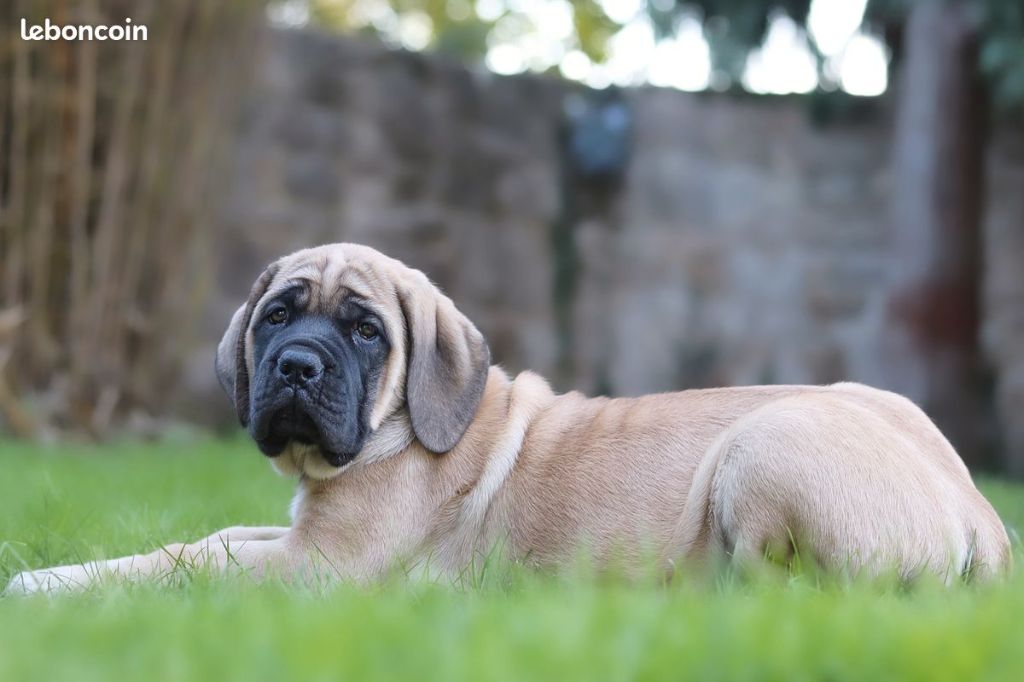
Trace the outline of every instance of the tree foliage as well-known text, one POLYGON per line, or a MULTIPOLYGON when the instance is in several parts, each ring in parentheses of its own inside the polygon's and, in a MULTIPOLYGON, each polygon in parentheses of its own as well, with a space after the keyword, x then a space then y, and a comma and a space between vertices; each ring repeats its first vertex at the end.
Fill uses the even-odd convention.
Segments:
POLYGON ((1018 0, 986 0, 983 23, 984 39, 980 54, 980 67, 991 83, 993 100, 997 107, 1004 110, 1024 107, 1024 4, 1018 0))
MULTIPOLYGON (((898 60, 900 27, 915 2, 963 2, 970 6, 977 22, 980 41, 979 67, 990 83, 994 104, 1003 109, 1024 106, 1024 3, 1019 0, 869 0, 865 16, 866 26, 886 40, 898 60)), ((750 51, 764 42, 772 17, 782 12, 800 25, 806 25, 813 0, 646 0, 644 9, 659 37, 672 36, 684 15, 700 19, 711 49, 714 68, 738 80, 750 51)), ((431 28, 426 47, 467 59, 481 59, 495 41, 512 41, 535 30, 532 18, 515 3, 507 3, 497 17, 482 19, 473 0, 392 0, 387 4, 398 19, 415 15, 426 18, 431 28)), ((622 26, 610 18, 599 0, 572 0, 574 34, 570 46, 581 50, 597 64, 608 59, 607 43, 622 26)), ((394 41, 387 28, 367 21, 359 9, 367 3, 356 0, 309 0, 313 21, 347 30, 376 33, 394 41)))
MULTIPOLYGON (((969 7, 976 21, 980 45, 979 67, 990 83, 994 105, 1003 110, 1024 106, 1024 3, 1019 0, 869 0, 865 13, 865 23, 888 42, 898 58, 898 39, 900 28, 916 2, 961 2, 969 7)), ((748 52, 763 42, 772 13, 783 12, 799 24, 806 25, 812 0, 672 0, 668 3, 648 0, 650 16, 663 33, 671 33, 674 20, 681 12, 699 12, 704 22, 706 34, 718 67, 734 76, 741 69, 748 52)))
POLYGON ((688 14, 698 17, 703 23, 705 36, 710 48, 713 67, 736 81, 741 77, 749 52, 764 42, 773 15, 784 13, 801 25, 806 24, 812 0, 647 0, 647 11, 659 35, 665 37, 672 35, 676 30, 680 16, 688 14))
MULTIPOLYGON (((481 59, 493 42, 523 37, 536 30, 533 18, 519 6, 507 6, 495 17, 482 18, 476 10, 474 0, 389 0, 386 4, 399 21, 413 16, 427 21, 431 31, 425 47, 464 59, 481 59)), ((364 11, 365 4, 359 0, 309 0, 311 20, 315 23, 352 32, 376 34, 391 42, 398 42, 397 33, 386 17, 370 18, 364 11)), ((594 63, 606 60, 608 41, 622 27, 609 18, 598 0, 573 0, 573 47, 582 50, 594 63)))

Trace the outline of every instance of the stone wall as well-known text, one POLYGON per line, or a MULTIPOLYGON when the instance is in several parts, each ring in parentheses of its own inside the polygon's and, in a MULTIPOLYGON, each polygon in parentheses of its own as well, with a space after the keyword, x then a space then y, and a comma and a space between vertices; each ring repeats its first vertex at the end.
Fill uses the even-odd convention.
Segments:
MULTIPOLYGON (((204 316, 202 353, 207 354, 263 264, 284 252, 317 243, 343 240, 367 243, 426 271, 486 333, 496 360, 513 371, 531 367, 551 377, 559 388, 627 395, 686 387, 771 382, 821 383, 849 379, 885 386, 888 380, 879 360, 886 305, 886 276, 900 260, 891 252, 887 216, 889 125, 884 105, 857 123, 815 127, 801 99, 695 95, 651 88, 623 93, 633 119, 632 155, 623 178, 588 190, 567 187, 560 135, 569 85, 533 75, 503 79, 422 55, 387 52, 378 46, 305 32, 274 32, 268 36, 240 127, 219 229, 212 241, 218 276, 204 316), (589 191, 591 207, 566 216, 567 192, 589 191), (556 229, 567 230, 568 240, 557 240, 556 229)), ((1020 334, 1019 282, 1012 264, 1003 261, 992 294, 1003 321, 989 325, 989 338, 1000 367, 1024 366, 1008 327, 1020 334)), ((1004 193, 1020 198, 1022 163, 1016 158, 993 188, 1006 212, 990 220, 993 238, 1022 241, 1017 221, 1024 207, 1002 202, 1004 193)), ((224 404, 208 371, 186 377, 193 405, 224 404)), ((1024 402, 1024 378, 1007 375, 999 390, 1024 402)))
POLYGON ((1011 473, 1018 477, 1024 477, 1024 134, 1001 131, 994 137, 987 170, 988 196, 986 203, 986 246, 984 255, 986 271, 983 339, 994 369, 996 398, 1002 431, 1003 448, 1007 455, 1004 459, 1011 473))
POLYGON ((882 126, 816 130, 810 125, 801 102, 704 97, 651 89, 630 93, 636 124, 634 152, 616 221, 580 225, 576 235, 583 273, 576 308, 581 365, 578 379, 588 390, 603 385, 614 393, 631 394, 682 387, 777 382, 830 382, 845 378, 882 383, 873 356, 883 317, 887 243, 884 223, 886 146, 882 126))

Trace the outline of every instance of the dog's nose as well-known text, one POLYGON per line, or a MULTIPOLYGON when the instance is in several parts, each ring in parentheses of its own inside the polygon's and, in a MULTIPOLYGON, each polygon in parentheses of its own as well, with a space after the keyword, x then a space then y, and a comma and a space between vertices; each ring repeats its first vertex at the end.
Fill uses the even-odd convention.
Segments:
POLYGON ((278 360, 278 370, 286 382, 296 387, 301 386, 318 381, 324 369, 322 361, 314 352, 302 349, 288 349, 281 354, 278 360))

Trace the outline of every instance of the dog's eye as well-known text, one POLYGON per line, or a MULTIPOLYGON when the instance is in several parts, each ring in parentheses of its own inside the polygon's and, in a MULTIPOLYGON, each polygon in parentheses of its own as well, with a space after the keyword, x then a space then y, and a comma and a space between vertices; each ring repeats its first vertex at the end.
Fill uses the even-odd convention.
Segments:
POLYGON ((271 311, 267 317, 267 320, 272 324, 280 324, 286 321, 288 317, 288 310, 283 306, 278 306, 271 311))
POLYGON ((364 321, 359 324, 356 329, 357 333, 365 340, 371 340, 379 335, 379 331, 376 326, 372 323, 364 321))

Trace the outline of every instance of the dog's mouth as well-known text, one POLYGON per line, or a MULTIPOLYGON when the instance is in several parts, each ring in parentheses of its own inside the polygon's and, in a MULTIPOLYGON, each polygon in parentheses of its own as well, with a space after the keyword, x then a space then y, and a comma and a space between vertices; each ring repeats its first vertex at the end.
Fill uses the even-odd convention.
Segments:
POLYGON ((271 458, 279 456, 292 443, 308 446, 317 446, 324 460, 332 466, 339 468, 352 461, 358 453, 337 451, 327 447, 319 424, 308 412, 295 406, 287 406, 274 411, 259 430, 263 435, 255 437, 256 442, 262 453, 271 458))

